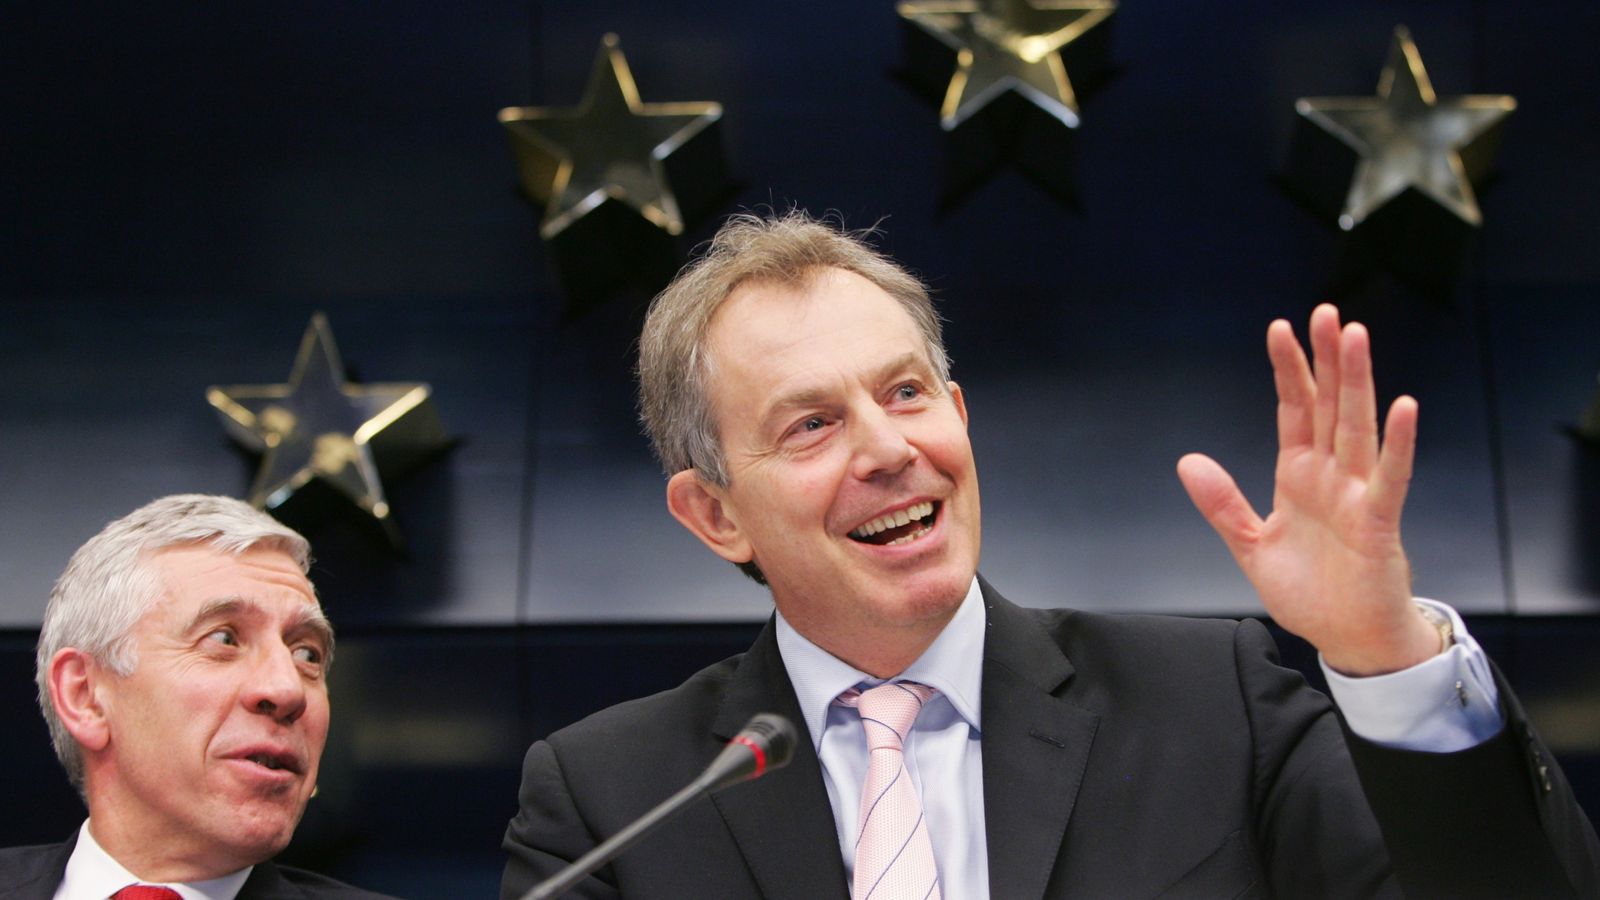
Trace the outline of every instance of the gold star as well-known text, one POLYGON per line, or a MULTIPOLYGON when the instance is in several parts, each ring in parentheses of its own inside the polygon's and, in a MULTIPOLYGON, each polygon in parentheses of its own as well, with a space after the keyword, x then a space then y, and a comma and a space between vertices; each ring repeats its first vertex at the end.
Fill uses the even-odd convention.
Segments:
POLYGON ((1488 166, 1496 126, 1516 108, 1515 99, 1508 95, 1471 95, 1437 99, 1411 34, 1403 25, 1398 27, 1374 97, 1302 98, 1296 101, 1296 112, 1344 143, 1360 155, 1339 220, 1340 227, 1350 231, 1380 207, 1412 187, 1474 227, 1482 221, 1464 154, 1480 169, 1488 166))
POLYGON ((447 445, 431 403, 429 385, 422 383, 355 384, 347 381, 328 321, 322 313, 315 313, 304 335, 287 384, 216 386, 207 389, 207 398, 234 439, 263 456, 248 502, 275 512, 315 479, 324 482, 379 522, 393 541, 399 542, 380 478, 379 457, 396 462, 407 456, 412 461, 447 445))
POLYGON ((615 34, 604 35, 583 98, 575 108, 511 107, 500 110, 498 119, 509 131, 526 193, 547 206, 540 234, 548 240, 608 199, 619 200, 671 235, 680 235, 685 225, 675 196, 666 179, 662 164, 675 150, 722 117, 721 105, 713 102, 643 103, 615 34))
POLYGON ((942 128, 950 132, 1006 91, 1013 90, 1069 128, 1076 128, 1080 120, 1077 103, 1060 50, 1108 18, 1117 7, 1113 0, 909 0, 896 5, 899 15, 915 24, 957 53, 957 68, 948 85, 940 112, 942 128))

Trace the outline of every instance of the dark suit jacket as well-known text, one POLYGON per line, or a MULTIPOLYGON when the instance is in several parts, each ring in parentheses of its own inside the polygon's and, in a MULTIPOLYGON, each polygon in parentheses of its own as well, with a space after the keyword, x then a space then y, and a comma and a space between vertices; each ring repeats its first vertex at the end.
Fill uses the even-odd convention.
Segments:
MULTIPOLYGON (((66 841, 59 844, 0 849, 0 900, 51 900, 63 877, 77 838, 75 834, 66 841)), ((314 898, 330 898, 334 900, 394 900, 383 895, 368 892, 303 870, 278 866, 269 861, 256 865, 237 896, 237 900, 310 900, 314 898)))
MULTIPOLYGON (((1042 897, 1396 896, 1403 885, 1408 896, 1596 896, 1600 888, 1600 853, 1593 831, 1506 688, 1509 727, 1485 745, 1453 755, 1389 751, 1345 736, 1329 701, 1277 663, 1270 637, 1259 623, 1020 609, 983 585, 988 614, 981 700, 985 813, 991 896, 999 900, 1042 897)), ((510 856, 501 896, 517 896, 691 781, 755 712, 774 711, 795 720, 803 735, 791 765, 757 781, 733 786, 681 814, 578 887, 577 897, 848 898, 848 889, 820 767, 769 624, 749 652, 710 667, 671 691, 604 710, 533 745, 525 761, 519 808, 503 842, 510 856)))

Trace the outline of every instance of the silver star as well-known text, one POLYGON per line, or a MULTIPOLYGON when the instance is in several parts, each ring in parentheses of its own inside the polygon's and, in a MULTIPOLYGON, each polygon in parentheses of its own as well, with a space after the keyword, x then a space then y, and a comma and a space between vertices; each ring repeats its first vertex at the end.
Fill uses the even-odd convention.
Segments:
POLYGON ((1462 154, 1516 108, 1515 99, 1508 95, 1473 95, 1437 99, 1409 30, 1399 25, 1374 97, 1302 98, 1296 101, 1296 112, 1354 149, 1360 156, 1338 224, 1348 231, 1409 187, 1417 190, 1473 226, 1481 225, 1482 219, 1462 154))

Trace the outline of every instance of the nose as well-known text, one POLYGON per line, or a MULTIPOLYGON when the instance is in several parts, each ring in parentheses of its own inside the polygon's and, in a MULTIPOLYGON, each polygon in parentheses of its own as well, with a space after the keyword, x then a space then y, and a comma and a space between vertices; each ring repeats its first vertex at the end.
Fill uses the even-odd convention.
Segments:
POLYGON ((306 685, 289 647, 280 643, 263 649, 251 671, 241 699, 244 704, 251 712, 271 717, 282 724, 292 724, 306 709, 306 685))
POLYGON ((874 405, 854 417, 852 433, 854 440, 852 471, 856 478, 864 480, 897 474, 911 464, 920 453, 908 438, 902 422, 880 407, 874 405))

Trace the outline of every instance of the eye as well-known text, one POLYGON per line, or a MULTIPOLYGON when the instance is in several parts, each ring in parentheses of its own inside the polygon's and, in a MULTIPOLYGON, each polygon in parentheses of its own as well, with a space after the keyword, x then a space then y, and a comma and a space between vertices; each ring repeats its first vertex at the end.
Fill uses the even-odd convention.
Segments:
POLYGON ((926 402, 929 395, 922 382, 913 380, 899 384, 894 387, 887 402, 897 404, 907 404, 915 406, 926 402))
POLYGON ((802 436, 813 434, 829 427, 831 421, 826 415, 816 414, 804 418, 792 425, 786 435, 787 437, 802 436))
POLYGON ((324 654, 320 648, 310 645, 301 645, 294 648, 292 652, 294 659, 298 662, 314 665, 319 665, 323 662, 324 654))
POLYGON ((775 445, 784 447, 787 452, 806 450, 820 446, 829 440, 839 427, 840 419, 829 411, 806 414, 792 421, 782 433, 775 445))
POLYGON ((206 634, 204 640, 227 646, 238 646, 239 642, 237 636, 231 629, 223 628, 219 628, 206 634))

